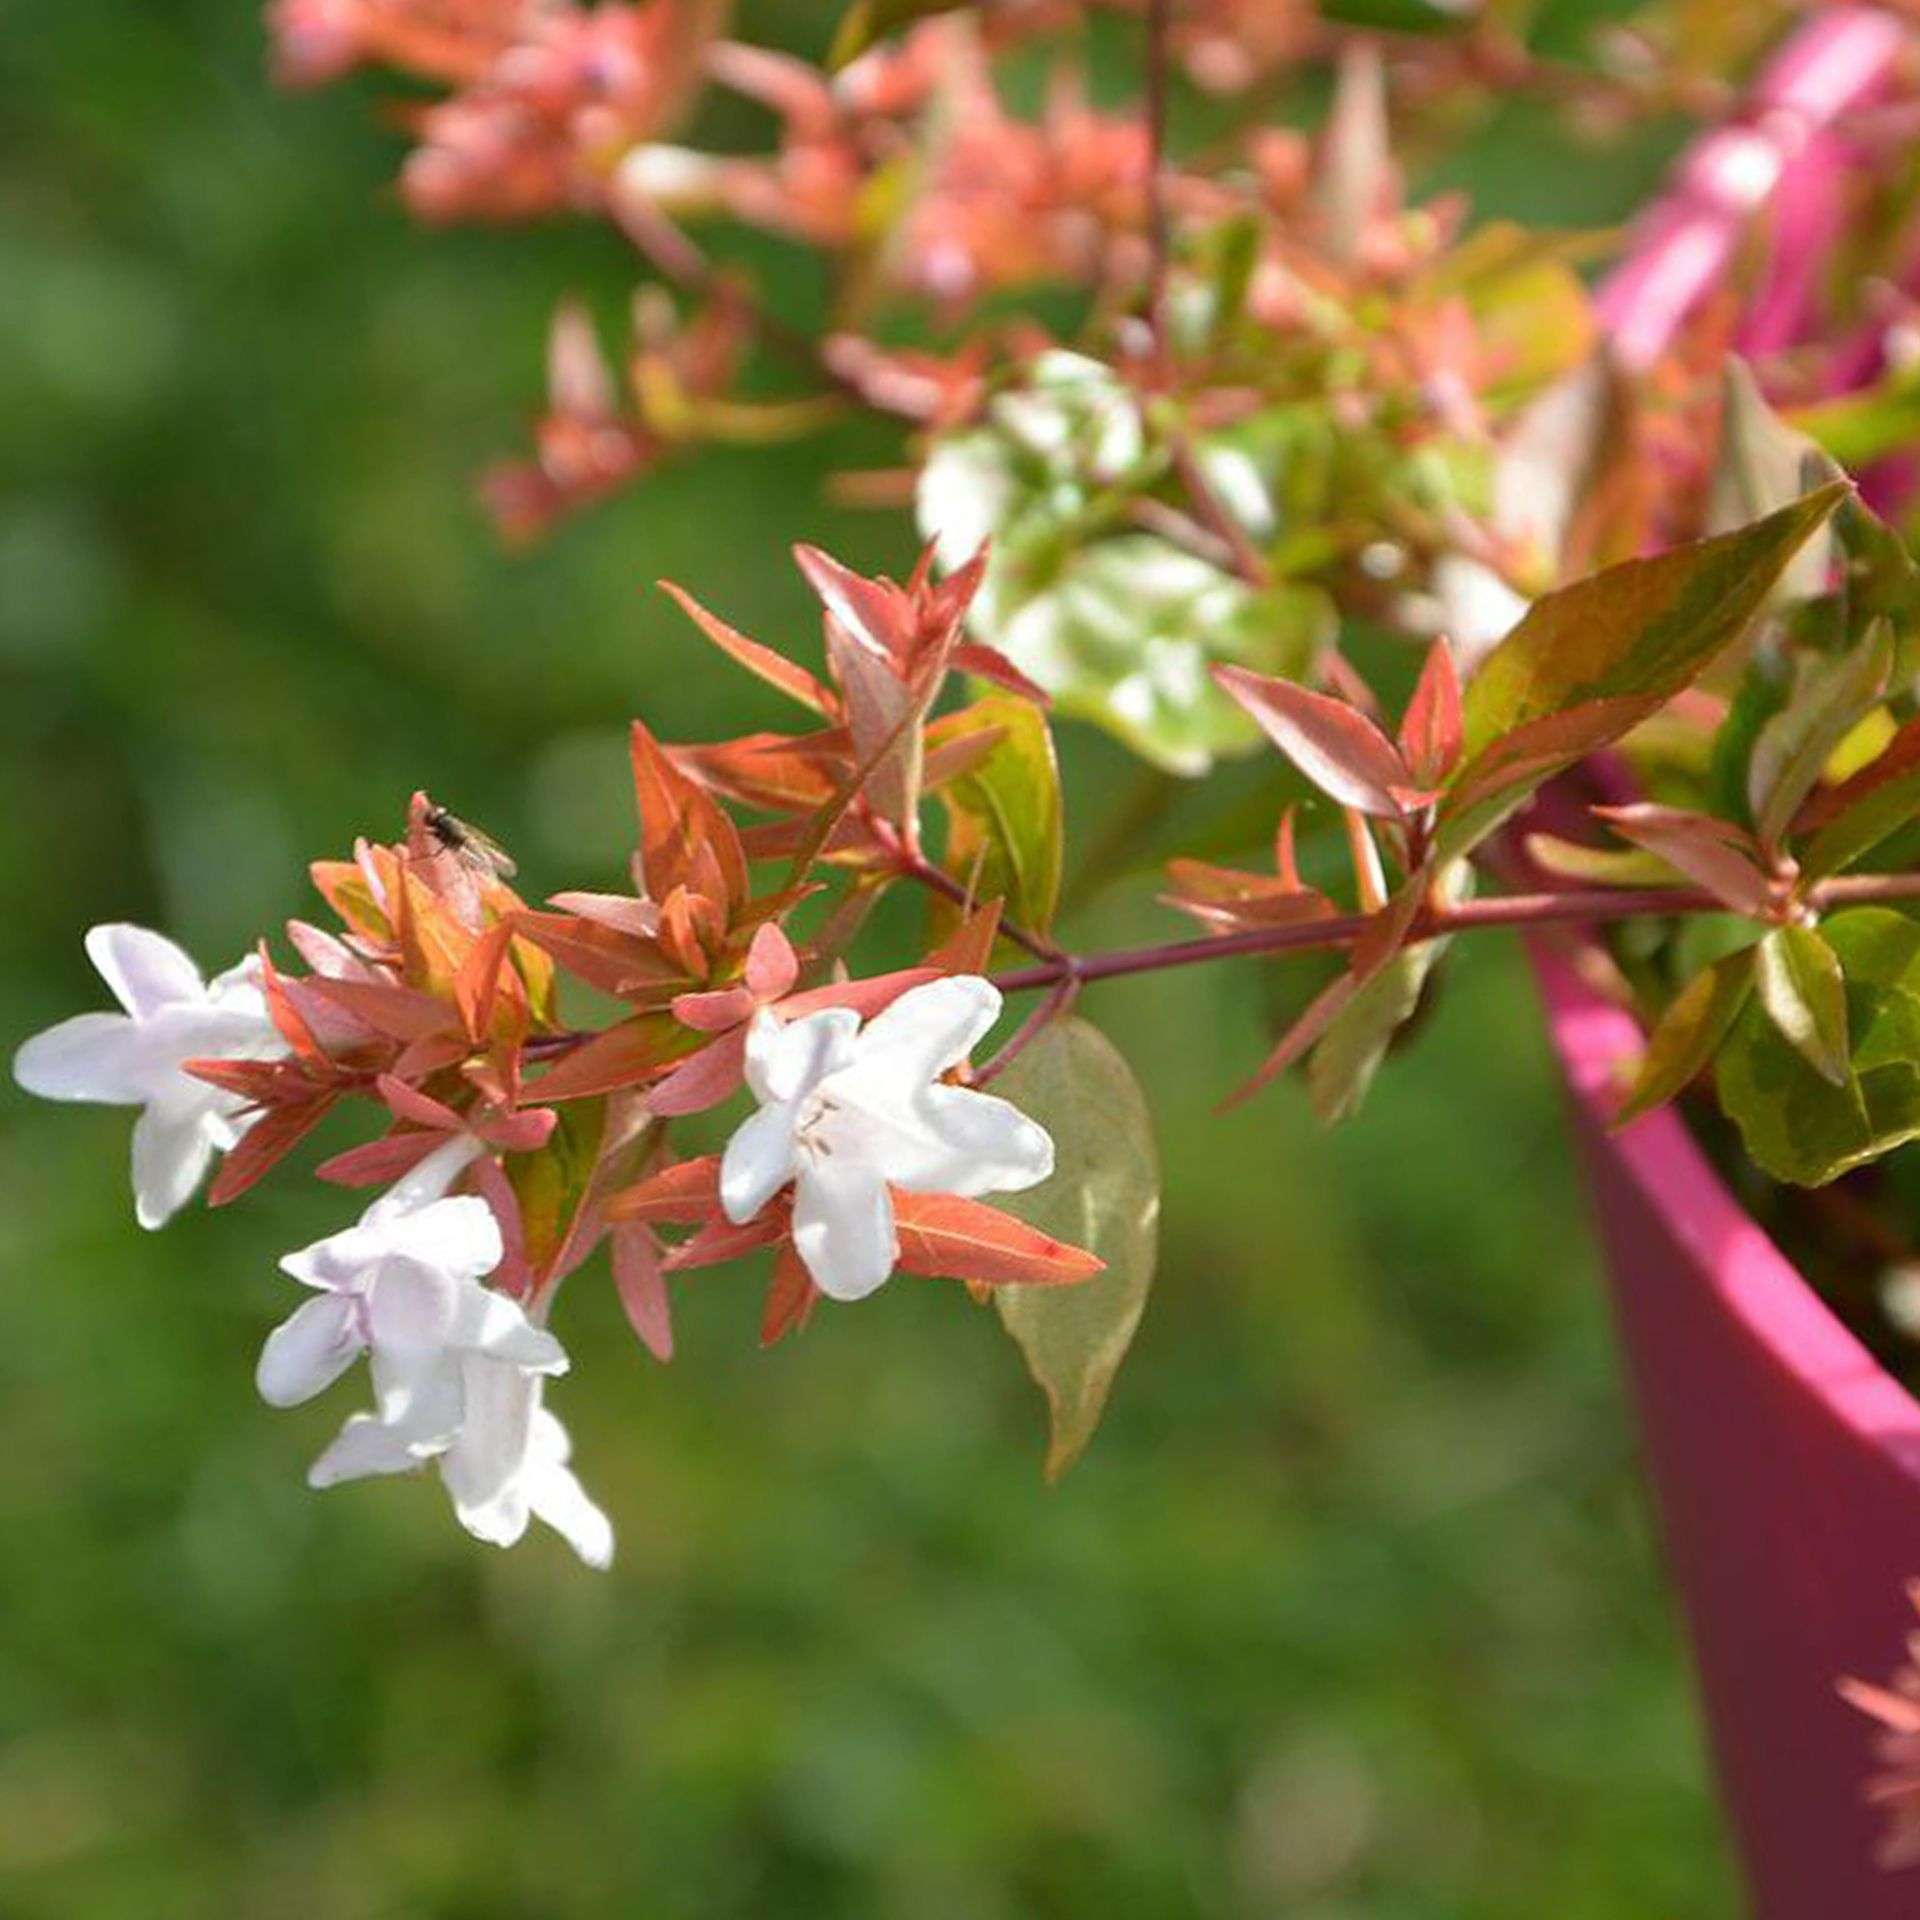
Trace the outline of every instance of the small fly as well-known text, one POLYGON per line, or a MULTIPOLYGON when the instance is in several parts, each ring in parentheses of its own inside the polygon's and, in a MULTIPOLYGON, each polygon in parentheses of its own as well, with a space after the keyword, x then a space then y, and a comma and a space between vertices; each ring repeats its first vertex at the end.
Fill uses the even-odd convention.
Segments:
POLYGON ((436 803, 429 806, 423 824, 442 849, 456 856, 466 865, 484 877, 509 880, 517 873, 517 865, 501 846, 483 831, 436 803))

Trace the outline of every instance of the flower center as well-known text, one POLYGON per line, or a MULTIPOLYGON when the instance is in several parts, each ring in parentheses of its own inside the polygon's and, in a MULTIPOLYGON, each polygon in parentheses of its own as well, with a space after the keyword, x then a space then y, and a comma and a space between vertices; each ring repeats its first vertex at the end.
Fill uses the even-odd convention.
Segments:
POLYGON ((811 1158, 821 1159, 830 1157, 833 1151, 828 1124, 840 1107, 830 1092, 817 1088, 805 1097, 796 1116, 793 1138, 797 1150, 811 1158))

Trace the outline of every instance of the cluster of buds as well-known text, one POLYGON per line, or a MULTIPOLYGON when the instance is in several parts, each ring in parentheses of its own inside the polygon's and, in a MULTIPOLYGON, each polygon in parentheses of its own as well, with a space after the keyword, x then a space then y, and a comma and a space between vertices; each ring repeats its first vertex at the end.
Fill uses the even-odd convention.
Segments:
POLYGON ((670 751, 636 722, 631 756, 640 828, 630 893, 562 892, 536 910, 508 885, 513 867, 485 836, 417 793, 404 838, 312 869, 338 926, 290 923, 286 937, 307 971, 284 970, 262 948, 211 984, 169 939, 131 926, 96 927, 86 948, 123 1011, 81 1014, 26 1042, 14 1061, 19 1084, 48 1098, 139 1104, 132 1171, 139 1221, 158 1228, 191 1197, 217 1156, 211 1203, 237 1200, 343 1104, 374 1109, 385 1131, 318 1164, 322 1181, 380 1192, 356 1223, 281 1263, 313 1296, 266 1339, 257 1384, 272 1405, 303 1403, 368 1358, 373 1410, 352 1415, 309 1473, 312 1485, 436 1466, 462 1524, 477 1537, 507 1545, 541 1518, 595 1566, 611 1557, 612 1529, 569 1468, 567 1436, 543 1397, 569 1358, 548 1323, 559 1285, 603 1246, 629 1320, 656 1355, 671 1354, 668 1276, 773 1249, 762 1336, 770 1342, 805 1322, 817 1299, 864 1299, 896 1271, 961 1279, 977 1291, 1076 1283, 1100 1269, 1098 1258, 982 1201, 1046 1183, 1055 1151, 1047 1128, 970 1081, 969 1057, 1000 1016, 1002 995, 985 976, 1000 915, 969 908, 919 965, 856 979, 836 964, 859 916, 831 910, 799 946, 785 924, 819 888, 819 861, 853 867, 857 897, 905 875, 932 876, 917 829, 920 797, 980 766, 1003 732, 965 709, 929 730, 926 717, 951 667, 1003 668, 959 633, 971 579, 894 587, 805 549, 801 564, 826 603, 827 682, 693 610, 723 649, 812 706, 826 724, 812 735, 670 751), (677 1157, 667 1144, 670 1122, 718 1107, 744 1089, 753 1105, 722 1153, 677 1157), (558 1004, 562 975, 622 1003, 622 1015, 595 1033, 564 1026, 558 1004), (715 794, 734 793, 781 816, 743 834, 715 794), (755 889, 759 859, 785 863, 780 885, 755 889))

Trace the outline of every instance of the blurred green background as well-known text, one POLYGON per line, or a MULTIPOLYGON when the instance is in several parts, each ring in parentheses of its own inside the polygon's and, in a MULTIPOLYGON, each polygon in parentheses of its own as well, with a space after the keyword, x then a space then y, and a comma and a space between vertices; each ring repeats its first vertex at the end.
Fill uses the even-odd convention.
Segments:
MULTIPOLYGON (((130 1220, 123 1113, 0 1100, 0 1913, 11 1919, 681 1917, 1299 1916, 1301 1920, 1588 1920, 1729 1915, 1734 1906, 1539 1020, 1514 949, 1487 941, 1354 1127, 1323 1137, 1290 1087, 1221 1119, 1208 1110, 1255 1052, 1263 987, 1250 967, 1113 987, 1090 1008, 1135 1060, 1159 1112, 1168 1178, 1163 1278, 1102 1436, 1062 1488, 1039 1484, 1040 1406, 1011 1349, 953 1287, 902 1285, 762 1356, 753 1278, 719 1274, 682 1287, 672 1367, 638 1352, 597 1265, 574 1282, 559 1314, 577 1372, 554 1397, 621 1540, 612 1576, 589 1575, 544 1531, 507 1556, 467 1541, 431 1483, 305 1492, 301 1475, 348 1400, 273 1415, 252 1394, 257 1343, 290 1302, 275 1256, 340 1223, 350 1202, 297 1176, 149 1239, 130 1220)), ((531 891, 610 878, 629 840, 621 722, 638 710, 670 738, 780 718, 644 586, 664 573, 771 640, 814 627, 783 547, 800 536, 897 570, 911 557, 902 525, 825 506, 822 476, 873 451, 854 440, 685 468, 518 560, 496 550, 465 477, 521 438, 552 298, 577 286, 616 312, 631 266, 605 234, 415 234, 383 191, 399 152, 363 89, 289 100, 268 89, 249 0, 14 0, 0 38, 0 1035, 6 1042, 101 999, 78 946, 89 922, 122 916, 170 928, 212 966, 309 901, 304 861, 397 826, 421 783, 514 844, 531 891)), ((1594 220, 1631 207, 1659 158, 1570 162, 1541 119, 1515 112, 1449 173, 1490 210, 1594 220)), ((1069 777, 1090 833, 1128 777, 1116 753, 1075 735, 1069 777)), ((827 8, 761 6, 756 24, 818 48, 827 8)), ((1169 925, 1146 904, 1099 920, 1109 937, 1169 925)))

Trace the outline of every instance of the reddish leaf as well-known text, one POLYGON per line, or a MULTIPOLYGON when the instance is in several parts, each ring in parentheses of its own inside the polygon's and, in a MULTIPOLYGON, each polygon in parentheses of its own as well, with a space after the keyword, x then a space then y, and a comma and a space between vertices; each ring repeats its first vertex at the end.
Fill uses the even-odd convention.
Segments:
POLYGON ((948 1194, 919 1194, 897 1189, 893 1190, 901 1270, 920 1275, 977 1281, 989 1285, 1067 1285, 1103 1270, 1103 1261, 982 1203, 948 1194))
POLYGON ((617 1293, 631 1326, 647 1350, 663 1363, 672 1359, 673 1347, 669 1301, 657 1241, 644 1225, 628 1224, 615 1229, 611 1235, 611 1265, 617 1293))
POLYGON ((267 1174, 327 1114, 338 1096, 330 1089, 304 1103, 274 1108, 263 1115, 248 1131, 225 1160, 208 1193, 208 1206, 223 1206, 236 1199, 267 1174))
POLYGON ((1463 742, 1461 688, 1449 644, 1443 639, 1434 641, 1399 729, 1399 747, 1415 780, 1426 787, 1437 784, 1449 774, 1458 759, 1463 742))
POLYGON ((513 916, 516 930, 574 975, 601 991, 621 998, 666 1000, 686 985, 685 974, 663 954, 656 940, 614 930, 594 920, 571 915, 525 911, 513 916))
POLYGON ((782 1238, 789 1229, 784 1210, 770 1206, 750 1220, 739 1224, 723 1217, 707 1221, 693 1235, 675 1247, 662 1263, 667 1271, 687 1271, 721 1264, 782 1238))
POLYGON ((759 678, 819 714, 831 714, 833 704, 827 690, 810 672, 759 642, 751 640, 707 610, 676 584, 662 579, 656 583, 684 611, 716 646, 759 678))
POLYGON ((760 1342, 763 1348, 771 1347, 787 1334, 803 1328, 821 1296, 796 1250, 789 1244, 777 1256, 770 1285, 764 1303, 760 1328, 760 1342))
POLYGON ((674 762, 703 785, 751 807, 773 812, 796 812, 823 806, 837 793, 853 757, 852 737, 845 728, 835 728, 805 736, 760 733, 709 745, 675 747, 674 762))
POLYGON ((1308 779, 1339 803, 1372 816, 1398 820, 1404 813, 1395 789, 1412 789, 1418 785, 1396 747, 1369 718, 1350 705, 1283 680, 1262 675, 1232 664, 1213 667, 1214 680, 1244 709, 1308 779))
POLYGON ((784 930, 769 921, 757 929, 750 945, 743 971, 744 982, 754 997, 763 1002, 777 1000, 791 991, 798 977, 799 964, 797 955, 784 930))
POLYGON ((503 920, 488 928, 464 959, 453 979, 454 999, 469 1037, 477 1041, 484 1039, 493 1026, 508 950, 515 933, 512 921, 503 920))
POLYGON ((648 1090, 646 1097, 649 1110, 661 1118, 683 1117, 708 1110, 730 1097, 742 1082, 746 1052, 747 1026, 741 1025, 696 1052, 648 1090))
POLYGON ((387 982, 375 983, 315 978, 305 983, 311 991, 354 1015, 377 1033, 394 1040, 408 1042, 439 1035, 451 1027, 455 1011, 445 1003, 419 990, 387 982))
POLYGON ((315 1093, 315 1081, 306 1069, 297 1062, 212 1059, 191 1059, 181 1063, 183 1071, 257 1106, 275 1107, 302 1103, 315 1093))
POLYGON ((535 1094, 544 1104, 611 1092, 648 1081, 699 1043, 696 1036, 663 1013, 646 1013, 614 1025, 560 1059, 531 1084, 535 1094))
POLYGON ((956 669, 985 679, 1044 708, 1051 705, 1051 696, 1021 671, 1003 654, 993 647, 975 642, 962 642, 953 649, 950 662, 956 669))
POLYGON ((662 899, 678 887, 696 885, 704 867, 720 875, 720 904, 728 907, 745 900, 749 891, 748 873, 736 827, 710 795, 676 766, 644 723, 635 720, 630 731, 631 758, 641 830, 641 859, 648 897, 662 899))
POLYGON ((1595 816, 1609 824, 1620 836, 1652 852, 1735 911, 1754 917, 1765 913, 1772 902, 1772 891, 1754 839, 1739 826, 1705 815, 1647 803, 1619 807, 1593 807, 1595 816))
POLYGON ((613 932, 651 942, 659 931, 659 910, 654 902, 631 895, 619 895, 575 890, 550 895, 550 904, 613 932))
POLYGON ((464 1124, 461 1115, 451 1107, 390 1074, 383 1074, 376 1079, 376 1090, 397 1118, 413 1122, 417 1126, 448 1132, 459 1131, 464 1124))
POLYGON ((1005 902, 996 899, 970 912, 942 944, 927 955, 926 967, 939 973, 962 974, 984 974, 989 968, 1005 902))
POLYGON ((863 650, 903 667, 907 664, 915 634, 911 599, 892 582, 860 576, 817 547, 799 543, 792 552, 804 577, 837 623, 863 650))
POLYGON ((315 1169, 316 1176, 326 1182, 351 1188, 396 1182, 446 1141, 443 1133, 415 1128, 391 1133, 333 1156, 315 1169))
POLYGON ((668 1165, 606 1200, 603 1211, 609 1221, 639 1221, 672 1224, 700 1224, 715 1218, 719 1211, 719 1175, 721 1162, 719 1155, 706 1155, 668 1165))

